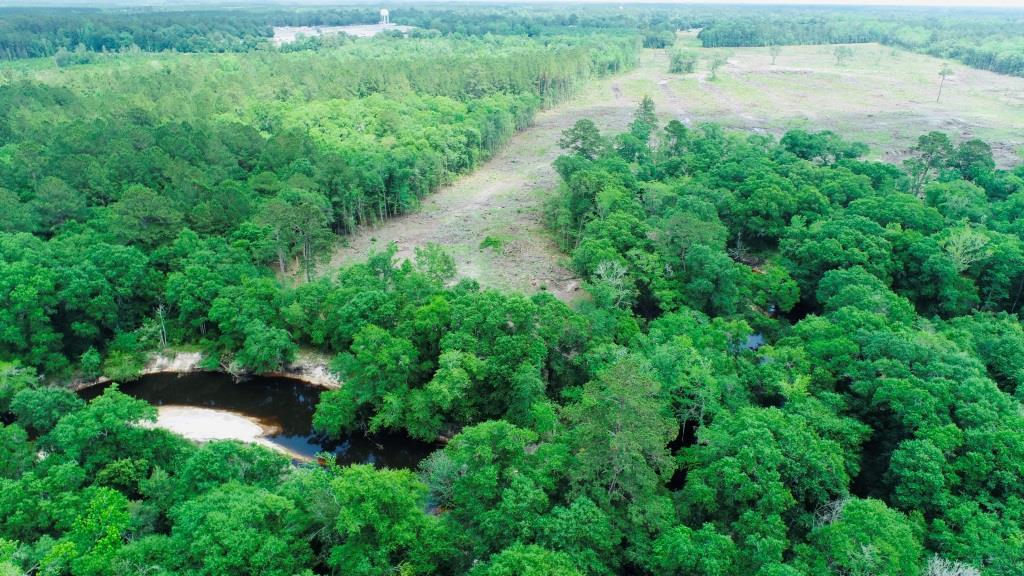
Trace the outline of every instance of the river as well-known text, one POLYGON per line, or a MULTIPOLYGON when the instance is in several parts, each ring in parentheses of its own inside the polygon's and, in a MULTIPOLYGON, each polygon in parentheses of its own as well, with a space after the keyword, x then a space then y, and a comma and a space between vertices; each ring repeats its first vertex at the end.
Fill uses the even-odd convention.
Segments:
MULTIPOLYGON (((135 381, 120 385, 120 390, 133 397, 147 401, 161 409, 159 425, 191 437, 189 427, 242 425, 261 428, 251 440, 277 449, 300 459, 309 459, 321 452, 335 453, 339 464, 368 463, 391 468, 415 468, 421 460, 438 447, 400 434, 381 434, 370 436, 355 434, 336 440, 326 439, 312 431, 312 417, 322 389, 291 379, 271 377, 255 377, 236 382, 230 375, 210 372, 196 372, 185 374, 163 373, 144 376, 135 381)), ((105 386, 96 386, 79 392, 83 398, 90 399, 101 394, 105 386)), ((232 433, 222 430, 229 438, 232 433)))

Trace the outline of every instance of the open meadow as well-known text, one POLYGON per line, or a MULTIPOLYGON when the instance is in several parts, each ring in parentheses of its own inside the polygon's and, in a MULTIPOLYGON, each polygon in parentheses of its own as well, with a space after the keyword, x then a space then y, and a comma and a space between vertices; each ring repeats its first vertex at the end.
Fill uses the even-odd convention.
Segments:
MULTIPOLYGON (((1024 79, 954 64, 943 90, 941 101, 936 102, 943 60, 872 43, 851 45, 852 56, 841 65, 837 60, 834 45, 783 46, 774 66, 768 48, 699 49, 702 65, 697 73, 659 79, 660 86, 667 96, 683 100, 693 120, 714 121, 739 130, 763 130, 776 134, 792 129, 833 130, 848 139, 868 143, 875 158, 898 162, 921 134, 934 130, 943 131, 957 138, 980 138, 992 144, 997 161, 1006 166, 1017 163, 1024 148, 1024 79), (718 78, 711 82, 708 64, 715 54, 724 54, 729 62, 718 71, 718 78)), ((648 86, 630 86, 634 93, 652 89, 648 86)))

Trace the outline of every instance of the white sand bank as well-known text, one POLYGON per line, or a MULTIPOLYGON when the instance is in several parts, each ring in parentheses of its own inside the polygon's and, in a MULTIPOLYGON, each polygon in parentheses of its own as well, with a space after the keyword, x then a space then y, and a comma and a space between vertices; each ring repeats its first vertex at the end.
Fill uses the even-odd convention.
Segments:
POLYGON ((276 432, 273 428, 265 426, 254 419, 238 413, 228 411, 181 405, 166 405, 158 407, 158 419, 153 426, 173 432, 193 441, 200 442, 219 440, 234 440, 261 445, 293 457, 302 457, 266 438, 276 432))

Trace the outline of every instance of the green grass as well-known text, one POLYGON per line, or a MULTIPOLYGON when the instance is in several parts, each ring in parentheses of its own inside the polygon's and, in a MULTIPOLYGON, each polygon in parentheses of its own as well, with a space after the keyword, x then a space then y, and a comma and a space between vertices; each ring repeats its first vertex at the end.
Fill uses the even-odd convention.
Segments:
POLYGON ((501 252, 507 241, 506 238, 499 236, 488 235, 480 242, 479 247, 482 250, 490 248, 497 252, 501 252))
MULTIPOLYGON (((714 121, 736 130, 758 129, 780 134, 788 129, 833 130, 847 138, 862 141, 870 146, 873 157, 896 160, 924 133, 935 129, 947 132, 956 140, 975 137, 991 142, 1001 165, 1019 163, 1019 150, 1024 147, 1024 80, 954 64, 955 76, 947 82, 941 103, 935 103, 942 60, 875 44, 853 45, 854 56, 844 65, 837 65, 833 46, 784 46, 774 66, 767 48, 696 49, 701 59, 696 74, 667 75, 667 56, 653 53, 642 64, 652 81, 635 80, 629 84, 629 94, 658 91, 657 79, 665 79, 686 116, 695 122, 714 121), (720 69, 716 81, 709 80, 708 62, 715 53, 727 53, 731 61, 720 69)), ((694 34, 682 34, 679 41, 688 45, 695 41, 694 34)))

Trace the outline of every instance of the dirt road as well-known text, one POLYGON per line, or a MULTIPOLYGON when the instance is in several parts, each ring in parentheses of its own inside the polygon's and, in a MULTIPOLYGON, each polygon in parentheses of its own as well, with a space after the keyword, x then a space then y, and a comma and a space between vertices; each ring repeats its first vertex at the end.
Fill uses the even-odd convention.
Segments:
POLYGON ((557 175, 551 163, 562 153, 557 144, 560 134, 580 119, 592 118, 605 133, 614 134, 627 127, 640 98, 636 90, 622 89, 638 83, 652 85, 650 92, 662 117, 675 117, 681 104, 670 92, 658 89, 656 83, 667 69, 667 59, 663 51, 645 51, 639 67, 626 73, 594 82, 575 98, 538 114, 533 125, 512 137, 503 149, 482 166, 428 197, 417 212, 398 217, 376 227, 366 227, 348 238, 348 246, 339 249, 321 273, 329 273, 345 264, 364 260, 371 250, 381 250, 391 243, 398 244, 398 258, 411 258, 415 247, 431 242, 444 246, 455 258, 460 276, 475 278, 484 286, 529 292, 545 289, 564 299, 571 299, 580 283, 562 263, 564 258, 542 224, 542 207, 545 197, 557 187, 557 175), (481 242, 489 236, 501 241, 501 248, 480 248, 481 242))

